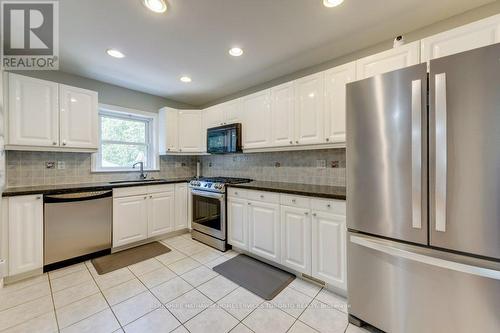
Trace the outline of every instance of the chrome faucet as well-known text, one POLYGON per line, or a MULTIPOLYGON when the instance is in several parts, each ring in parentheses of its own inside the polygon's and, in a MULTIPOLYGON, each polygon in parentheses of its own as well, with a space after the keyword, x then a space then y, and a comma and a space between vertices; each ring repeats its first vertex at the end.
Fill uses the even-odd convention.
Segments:
POLYGON ((140 161, 142 162, 138 162, 134 164, 133 164, 132 168, 134 168, 135 170, 136 165, 140 164, 140 172, 139 179, 141 180, 145 180, 147 178, 147 174, 144 173, 144 162, 140 161))

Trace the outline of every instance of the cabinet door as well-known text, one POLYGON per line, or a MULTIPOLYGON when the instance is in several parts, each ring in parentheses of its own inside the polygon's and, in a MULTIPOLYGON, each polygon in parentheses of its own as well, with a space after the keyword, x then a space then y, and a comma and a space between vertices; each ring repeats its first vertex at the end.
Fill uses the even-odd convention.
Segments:
POLYGON ((170 232, 174 230, 175 216, 175 194, 174 190, 169 192, 162 192, 149 195, 148 233, 148 237, 156 236, 170 232))
POLYGON ((242 130, 243 134, 243 148, 246 149, 271 147, 271 119, 270 96, 270 89, 247 96, 243 98, 243 126, 242 130))
POLYGON ((420 63, 419 59, 420 55, 420 42, 417 41, 395 48, 373 55, 360 59, 356 61, 356 78, 359 80, 399 69, 420 63))
POLYGON ((295 143, 302 145, 324 143, 324 73, 320 72, 300 79, 296 81, 296 95, 295 100, 296 104, 295 111, 295 143))
POLYGON ((249 251, 266 259, 279 263, 280 261, 280 230, 279 205, 262 202, 248 201, 247 206, 248 210, 249 240, 249 251))
POLYGON ((294 82, 289 82, 273 88, 271 90, 272 135, 272 146, 289 146, 294 144, 294 99, 295 95, 294 86, 295 88, 294 82))
POLYGON ((97 149, 98 143, 98 97, 97 92, 79 88, 63 85, 59 85, 60 111, 60 146, 64 147, 79 148, 92 148, 97 149))
POLYGON ((229 198, 228 203, 228 243, 231 245, 244 250, 248 250, 248 236, 247 205, 247 201, 243 199, 237 198, 229 198))
POLYGON ((178 152, 202 152, 206 149, 203 140, 203 124, 202 126, 203 119, 201 110, 179 110, 178 116, 178 120, 179 148, 178 152))
POLYGON ((179 129, 178 118, 178 110, 169 108, 165 108, 160 111, 160 119, 162 119, 161 124, 163 127, 160 132, 164 134, 160 136, 163 141, 164 139, 165 149, 165 153, 172 152, 177 152, 179 148, 178 136, 179 134, 178 127, 179 129))
POLYGON ((59 117, 58 94, 58 84, 53 82, 32 78, 14 74, 9 74, 9 97, 8 124, 9 144, 16 145, 39 146, 59 146, 59 117))
POLYGON ((183 229, 188 228, 188 189, 187 184, 175 184, 175 221, 174 226, 175 224, 175 230, 179 230, 183 229))
POLYGON ((281 206, 281 264, 295 270, 306 274, 311 275, 311 218, 309 209, 300 208, 285 206, 281 206))
POLYGON ((9 248, 9 275, 14 275, 26 272, 43 267, 43 204, 42 195, 30 195, 28 196, 9 197, 8 208, 9 248))
POLYGON ((242 122, 242 101, 241 99, 237 99, 232 101, 226 102, 220 105, 221 108, 223 113, 224 121, 224 125, 229 124, 242 122))
POLYGON ((143 195, 119 198, 113 199, 113 248, 146 239, 148 236, 148 202, 146 193, 143 195))
POLYGON ((345 216, 322 212, 318 212, 314 211, 312 222, 312 276, 321 280, 339 289, 346 290, 346 220, 345 216))
POLYGON ((346 84, 355 80, 356 67, 355 62, 352 62, 347 64, 333 68, 325 72, 325 141, 332 143, 342 143, 346 142, 346 84))
POLYGON ((425 38, 421 40, 421 62, 426 62, 433 59, 450 55, 493 44, 500 42, 500 15, 497 15, 475 22, 429 37, 425 38))
POLYGON ((216 127, 223 125, 224 122, 223 109, 220 105, 216 105, 211 107, 204 110, 203 111, 203 120, 205 129, 216 127))

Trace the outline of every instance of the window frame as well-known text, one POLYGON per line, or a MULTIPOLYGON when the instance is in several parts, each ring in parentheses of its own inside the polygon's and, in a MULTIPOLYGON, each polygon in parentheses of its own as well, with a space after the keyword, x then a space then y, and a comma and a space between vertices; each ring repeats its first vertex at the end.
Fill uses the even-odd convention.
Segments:
MULTIPOLYGON (((130 119, 141 121, 146 123, 147 155, 147 160, 152 163, 144 166, 144 170, 151 171, 159 171, 158 135, 158 114, 150 112, 137 110, 113 105, 103 104, 100 103, 98 109, 98 151, 92 155, 92 165, 91 172, 137 172, 138 168, 126 167, 102 167, 102 143, 101 122, 102 116, 107 116, 115 118, 130 119)), ((134 143, 122 141, 116 141, 119 144, 134 144, 134 143)), ((115 141, 110 141, 109 143, 113 143, 115 141)))

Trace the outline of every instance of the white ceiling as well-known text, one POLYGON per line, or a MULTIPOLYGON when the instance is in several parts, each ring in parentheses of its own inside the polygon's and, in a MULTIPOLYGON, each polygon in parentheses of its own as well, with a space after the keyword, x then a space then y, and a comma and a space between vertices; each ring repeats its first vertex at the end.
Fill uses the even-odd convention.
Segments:
POLYGON ((322 0, 168 0, 169 9, 166 14, 156 14, 145 9, 140 0, 61 0, 60 5, 60 48, 61 70, 67 72, 141 91, 193 105, 201 105, 242 90, 374 44, 488 3, 493 0, 347 0, 339 7, 328 9, 322 5, 322 0), (127 55, 125 59, 113 59, 104 53, 109 47, 117 48, 127 55), (227 52, 232 45, 241 46, 245 51, 244 56, 238 58, 230 57, 227 52), (186 73, 194 80, 189 84, 182 84, 178 78, 186 73))

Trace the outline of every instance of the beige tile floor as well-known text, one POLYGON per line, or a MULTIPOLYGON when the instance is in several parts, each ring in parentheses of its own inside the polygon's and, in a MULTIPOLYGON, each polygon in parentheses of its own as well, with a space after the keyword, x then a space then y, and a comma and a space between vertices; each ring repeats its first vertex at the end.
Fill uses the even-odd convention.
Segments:
POLYGON ((104 275, 98 275, 90 262, 82 263, 10 285, 0 289, 0 332, 34 332, 45 333, 60 332, 64 333, 75 332, 109 333, 114 332, 208 332, 212 333, 225 332, 304 332, 361 333, 366 331, 348 324, 346 299, 303 280, 296 279, 274 299, 268 302, 240 287, 210 269, 238 254, 233 251, 222 253, 190 239, 189 233, 162 241, 173 250, 168 253, 104 275))

